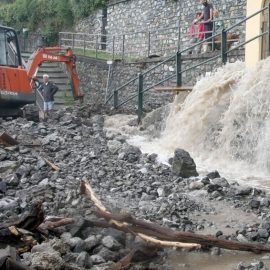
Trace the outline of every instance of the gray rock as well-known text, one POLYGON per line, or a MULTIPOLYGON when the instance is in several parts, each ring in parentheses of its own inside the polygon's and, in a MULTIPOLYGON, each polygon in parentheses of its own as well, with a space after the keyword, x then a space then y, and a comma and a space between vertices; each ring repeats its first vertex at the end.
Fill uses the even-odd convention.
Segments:
POLYGON ((71 248, 75 248, 76 246, 81 244, 83 245, 82 243, 84 242, 81 238, 77 237, 74 237, 70 238, 67 242, 67 243, 71 248))
POLYGON ((18 207, 18 203, 17 200, 19 199, 15 199, 10 197, 6 197, 0 200, 0 211, 11 210, 13 210, 18 207))
POLYGON ((269 234, 267 230, 265 229, 259 229, 258 232, 257 231, 259 237, 262 238, 268 238, 269 236, 269 234))
POLYGON ((111 260, 114 261, 118 259, 119 257, 119 253, 117 252, 112 251, 105 247, 104 247, 98 252, 98 256, 99 255, 107 261, 111 260))
POLYGON ((37 252, 35 253, 33 253, 31 260, 31 269, 38 270, 58 270, 62 269, 64 262, 61 257, 59 252, 37 252))
POLYGON ((119 250, 122 246, 116 239, 109 235, 110 236, 106 236, 101 240, 103 241, 101 241, 104 246, 111 250, 119 250))
POLYGON ((210 179, 206 176, 207 177, 203 177, 201 180, 201 182, 205 185, 211 184, 210 183, 210 179))
POLYGON ((82 239, 82 241, 78 241, 78 242, 74 248, 73 252, 74 251, 76 253, 80 253, 84 251, 85 251, 85 243, 82 239))
POLYGON ((260 205, 265 207, 269 207, 270 203, 270 199, 268 198, 263 198, 260 203, 260 205))
POLYGON ((117 154, 120 149, 121 149, 122 145, 122 143, 116 140, 111 140, 107 142, 107 145, 110 152, 114 154, 117 154))
POLYGON ((251 194, 252 190, 252 188, 251 187, 247 187, 239 186, 241 187, 237 187, 236 191, 236 195, 244 196, 249 195, 251 194))
POLYGON ((260 206, 260 201, 256 199, 252 199, 250 202, 250 207, 256 209, 258 209, 260 206))
POLYGON ((90 251, 97 246, 100 242, 100 240, 94 235, 92 236, 91 236, 84 240, 85 244, 85 249, 86 251, 90 251))
POLYGON ((81 252, 77 258, 76 260, 76 264, 82 267, 88 268, 87 269, 92 267, 93 263, 88 253, 86 252, 81 252))
POLYGON ((7 156, 7 152, 3 149, 0 148, 0 161, 3 161, 7 156))
POLYGON ((224 187, 228 187, 230 186, 228 182, 225 178, 214 178, 213 180, 212 178, 212 183, 216 185, 218 185, 224 187))
POLYGON ((165 188, 161 187, 160 186, 157 190, 158 196, 161 197, 165 197, 166 196, 166 192, 165 188))
POLYGON ((15 161, 11 161, 7 160, 5 161, 1 161, 0 164, 0 173, 2 173, 12 169, 15 169, 18 165, 19 164, 15 161))
POLYGON ((207 190, 210 194, 211 193, 215 191, 222 191, 223 188, 219 185, 214 184, 210 184, 207 186, 207 190))
POLYGON ((31 250, 31 253, 41 252, 45 252, 46 254, 46 252, 53 253, 55 251, 51 245, 49 244, 51 243, 45 243, 47 242, 34 246, 31 250))
POLYGON ((196 165, 194 161, 190 156, 188 152, 182 149, 176 149, 175 151, 173 160, 172 165, 172 172, 177 175, 186 178, 188 178, 192 176, 198 176, 198 174, 196 170, 196 165))
POLYGON ((218 171, 214 171, 209 173, 208 172, 207 177, 210 179, 220 178, 220 173, 219 175, 218 171))
POLYGON ((7 189, 7 188, 6 185, 7 187, 6 182, 3 182, 0 177, 0 195, 1 193, 5 194, 7 189))
POLYGON ((10 186, 15 187, 19 185, 20 181, 20 180, 17 175, 18 174, 14 174, 10 175, 10 176, 6 178, 6 182, 8 186, 10 186))
POLYGON ((92 260, 93 264, 98 264, 105 263, 106 262, 104 258, 97 254, 98 255, 94 255, 90 256, 91 260, 92 260))
POLYGON ((189 189, 192 190, 198 190, 203 188, 204 187, 204 183, 200 181, 196 181, 191 183, 190 182, 189 189))
POLYGON ((238 234, 237 237, 236 237, 239 242, 248 242, 248 239, 242 234, 238 234))

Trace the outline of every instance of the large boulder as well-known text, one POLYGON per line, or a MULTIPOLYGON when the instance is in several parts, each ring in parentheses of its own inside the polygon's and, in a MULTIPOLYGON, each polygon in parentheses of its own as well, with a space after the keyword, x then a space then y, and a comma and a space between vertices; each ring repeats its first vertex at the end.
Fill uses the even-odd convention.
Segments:
POLYGON ((174 155, 172 163, 172 172, 175 174, 184 178, 188 178, 192 176, 198 176, 198 174, 196 170, 196 165, 194 161, 190 156, 190 154, 186 151, 182 149, 176 149, 174 155))

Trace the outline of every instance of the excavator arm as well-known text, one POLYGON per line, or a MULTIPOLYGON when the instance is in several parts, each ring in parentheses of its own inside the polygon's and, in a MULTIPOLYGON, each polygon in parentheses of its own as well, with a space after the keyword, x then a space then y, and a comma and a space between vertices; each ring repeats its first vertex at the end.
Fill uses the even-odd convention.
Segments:
POLYGON ((31 81, 31 85, 33 85, 33 80, 36 76, 38 68, 43 62, 61 62, 66 64, 66 67, 69 73, 72 84, 73 94, 74 98, 83 99, 84 94, 80 92, 79 85, 79 77, 76 70, 76 63, 75 56, 70 48, 65 48, 65 49, 58 47, 43 47, 45 48, 40 48, 36 51, 33 54, 29 59, 27 65, 27 74, 31 81))

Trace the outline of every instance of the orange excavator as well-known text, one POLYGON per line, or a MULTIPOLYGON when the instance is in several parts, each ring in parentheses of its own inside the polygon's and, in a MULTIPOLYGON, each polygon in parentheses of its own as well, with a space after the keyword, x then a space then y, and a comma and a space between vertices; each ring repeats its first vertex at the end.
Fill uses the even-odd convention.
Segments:
POLYGON ((12 116, 17 115, 21 107, 27 104, 35 103, 36 99, 35 89, 36 87, 36 76, 39 66, 44 62, 62 62, 66 64, 67 71, 69 72, 72 85, 73 95, 75 99, 82 99, 83 95, 79 89, 79 78, 76 69, 75 56, 70 48, 50 47, 39 48, 28 60, 27 65, 23 63, 19 46, 18 38, 15 30, 12 28, 0 26, 0 116, 12 116))

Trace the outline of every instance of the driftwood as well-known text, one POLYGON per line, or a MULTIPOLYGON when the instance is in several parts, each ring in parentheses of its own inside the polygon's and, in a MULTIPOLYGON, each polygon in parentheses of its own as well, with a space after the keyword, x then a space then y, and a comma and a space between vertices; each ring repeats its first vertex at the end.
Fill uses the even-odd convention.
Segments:
POLYGON ((166 247, 170 246, 172 247, 193 248, 198 247, 199 249, 200 245, 198 244, 192 244, 186 245, 186 244, 174 241, 170 243, 169 241, 164 242, 150 237, 148 237, 146 241, 145 235, 141 234, 138 232, 136 232, 129 227, 127 222, 123 219, 123 220, 119 219, 119 220, 115 219, 114 217, 101 202, 96 196, 94 192, 89 183, 82 181, 81 183, 80 190, 81 188, 81 193, 85 194, 90 197, 90 199, 94 202, 95 206, 99 209, 99 213, 104 213, 106 217, 110 216, 113 217, 108 219, 110 224, 115 226, 115 228, 121 229, 125 231, 124 228, 127 228, 126 232, 129 232, 135 235, 149 243, 159 246, 163 246, 166 247))
POLYGON ((44 222, 38 226, 37 230, 41 232, 46 235, 48 235, 50 230, 51 231, 54 230, 56 228, 70 224, 72 224, 76 221, 75 220, 71 218, 53 217, 48 217, 46 218, 45 218, 44 222))
MULTIPOLYGON (((137 233, 142 233, 146 235, 154 237, 167 241, 179 241, 185 243, 197 243, 203 246, 214 246, 226 249, 233 250, 250 251, 255 253, 266 252, 270 252, 270 246, 256 243, 243 243, 235 241, 224 240, 214 237, 216 236, 202 235, 189 232, 182 232, 171 230, 173 229, 163 227, 157 224, 135 219, 130 215, 114 215, 100 211, 96 211, 96 216, 102 217, 108 220, 115 219, 113 220, 124 222, 129 224, 126 228, 127 230, 131 230, 137 233)), ((122 228, 117 228, 120 230, 122 228)))
POLYGON ((45 162, 55 171, 60 171, 60 168, 56 165, 48 160, 47 158, 43 157, 42 157, 45 162))
POLYGON ((129 253, 124 257, 122 259, 115 263, 111 266, 105 269, 108 270, 119 270, 127 268, 130 264, 134 255, 138 250, 139 249, 135 248, 134 249, 129 252, 131 253, 129 253))
POLYGON ((36 202, 32 207, 30 211, 17 221, 0 225, 0 245, 9 245, 17 248, 18 253, 23 253, 27 251, 31 250, 32 247, 38 243, 38 241, 44 239, 44 234, 46 235, 52 230, 58 227, 73 223, 74 223, 74 220, 70 218, 66 218, 54 217, 45 218, 44 215, 43 207, 41 202, 36 202))
POLYGON ((18 260, 16 249, 15 249, 11 247, 7 247, 4 249, 0 249, 0 269, 3 270, 27 270, 28 268, 22 265, 18 260))
MULTIPOLYGON (((93 225, 98 225, 102 227, 112 227, 116 229, 121 230, 125 232, 130 232, 138 236, 142 236, 150 241, 154 237, 155 241, 150 242, 153 244, 156 240, 161 242, 165 241, 169 243, 193 243, 195 247, 199 245, 208 247, 214 246, 226 249, 233 250, 250 251, 255 253, 266 252, 270 252, 270 246, 262 244, 254 243, 243 243, 239 242, 220 239, 214 236, 204 235, 197 234, 189 232, 182 232, 163 227, 157 224, 136 219, 129 214, 125 214, 119 215, 111 214, 105 207, 101 209, 98 207, 99 211, 96 211, 96 215, 105 219, 105 221, 97 221, 93 222, 93 225)), ((81 192, 87 195, 94 192, 93 191, 89 184, 83 181, 81 183, 81 192)), ((179 247, 185 247, 183 246, 179 245, 179 247)))

